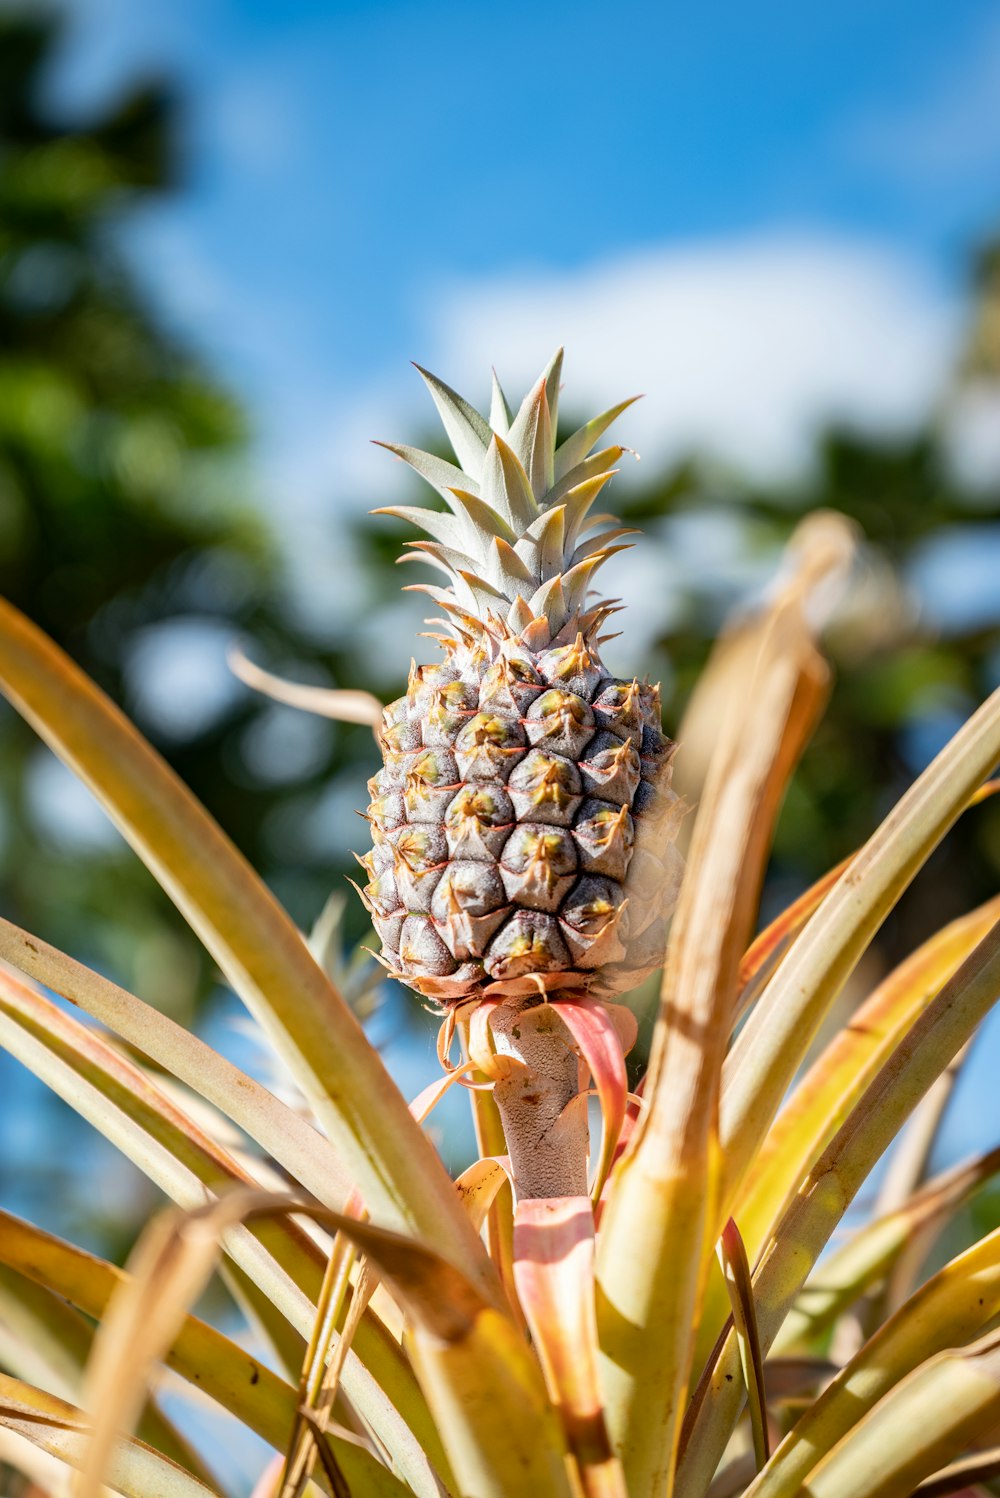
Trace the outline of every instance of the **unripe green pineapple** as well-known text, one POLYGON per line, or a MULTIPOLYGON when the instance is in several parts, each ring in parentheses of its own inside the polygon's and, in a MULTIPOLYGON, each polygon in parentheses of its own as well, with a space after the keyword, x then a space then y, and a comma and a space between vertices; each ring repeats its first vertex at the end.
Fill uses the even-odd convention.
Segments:
POLYGON ((624 448, 591 449, 629 400, 600 415, 555 447, 561 350, 513 416, 496 379, 489 422, 449 388, 423 370, 460 467, 409 447, 384 444, 430 482, 446 500, 448 514, 400 506, 381 510, 419 525, 433 539, 411 543, 412 552, 447 574, 448 587, 423 587, 442 611, 441 663, 412 667, 406 695, 386 707, 379 737, 384 766, 369 784, 373 848, 362 861, 370 880, 362 894, 383 944, 382 960, 404 983, 438 1003, 538 992, 607 998, 633 987, 662 961, 665 920, 676 881, 670 834, 678 800, 669 787, 672 744, 662 734, 658 688, 611 677, 600 660, 601 629, 616 606, 588 594, 594 575, 628 531, 592 509, 624 448))

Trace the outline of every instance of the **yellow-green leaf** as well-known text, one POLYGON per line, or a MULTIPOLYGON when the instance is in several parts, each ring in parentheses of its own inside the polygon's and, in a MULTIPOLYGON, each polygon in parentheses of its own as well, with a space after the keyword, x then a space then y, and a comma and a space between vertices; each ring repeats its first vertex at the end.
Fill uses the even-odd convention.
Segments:
POLYGON ((775 1452, 768 1467, 750 1491, 754 1498, 795 1498, 812 1469, 901 1379, 939 1352, 973 1341, 1000 1313, 1000 1230, 995 1231, 952 1261, 924 1284, 860 1349, 796 1423, 775 1452))
MULTIPOLYGON (((183 1208, 203 1205, 206 1188, 213 1193, 254 1184, 252 1177, 205 1134, 138 1067, 118 1054, 109 1042, 0 969, 0 1042, 96 1127, 183 1208)), ((421 1471, 426 1460, 406 1422, 415 1424, 422 1445, 432 1450, 437 1440, 427 1410, 400 1347, 376 1318, 366 1315, 356 1337, 357 1357, 350 1358, 344 1373, 344 1386, 404 1469, 412 1460, 421 1471)), ((321 1249, 304 1233, 288 1221, 270 1221, 247 1227, 237 1224, 226 1233, 224 1248, 236 1265, 302 1337, 310 1336, 323 1273, 321 1249)))
POLYGON ((902 1207, 866 1223, 825 1258, 806 1284, 773 1344, 778 1354, 822 1332, 863 1293, 886 1276, 914 1238, 923 1238, 928 1230, 941 1229, 955 1210, 968 1196, 1000 1170, 1000 1146, 953 1167, 927 1184, 902 1207))
MULTIPOLYGON (((761 1145, 733 1206, 751 1264, 755 1264, 781 1217, 813 1165, 908 1028, 1000 915, 1000 896, 934 934, 882 982, 833 1037, 795 1087, 761 1145)), ((709 1358, 730 1309, 722 1281, 715 1277, 708 1286, 696 1348, 695 1366, 699 1371, 709 1358)))
POLYGON ((742 1368, 744 1385, 747 1391, 755 1458, 758 1468, 768 1460, 769 1442, 764 1366, 757 1325, 752 1283, 745 1247, 736 1224, 731 1218, 724 1228, 718 1244, 718 1254, 730 1301, 742 1368))
POLYGON ((718 1097, 722 1064, 730 1029, 739 966, 756 912, 756 899, 774 819, 789 774, 814 717, 816 693, 822 691, 823 670, 805 619, 804 597, 810 583, 842 555, 843 537, 835 526, 833 545, 822 526, 815 534, 815 551, 806 543, 799 572, 758 627, 754 647, 719 737, 698 816, 667 957, 643 1114, 616 1171, 598 1243, 598 1318, 608 1422, 632 1498, 672 1493, 672 1473, 693 1348, 692 1337, 719 1223, 718 1097))
MULTIPOLYGON (((966 1042, 1000 995, 1000 922, 993 927, 898 1044, 815 1166, 783 1217, 753 1276, 761 1346, 766 1355, 811 1269, 868 1174, 922 1096, 966 1042)), ((739 1355, 735 1336, 729 1332, 695 1392, 685 1424, 684 1455, 678 1472, 682 1492, 698 1494, 706 1490, 737 1420, 742 1402, 739 1355)))
MULTIPOLYGON (((7 1267, 0 1246, 0 1360, 7 1372, 69 1401, 79 1400, 83 1373, 93 1342, 93 1330, 88 1320, 56 1293, 7 1267)), ((197 1453, 161 1410, 155 1398, 150 1397, 136 1427, 139 1438, 208 1483, 212 1477, 197 1453)), ((0 1238, 3 1232, 3 1214, 0 1214, 0 1238)))
POLYGON ((50 640, 8 603, 0 603, 0 687, 23 716, 103 803, 113 820, 189 921, 300 1082, 372 1214, 405 1231, 420 1233, 496 1295, 499 1290, 483 1249, 459 1203, 443 1166, 350 1010, 313 959, 296 928, 254 872, 183 784, 120 712, 50 640))
POLYGON ((893 905, 1000 758, 1000 688, 974 714, 915 783, 848 867, 806 926, 751 1013, 726 1062, 720 1109, 720 1125, 726 1176, 724 1207, 728 1213, 745 1174, 765 1139, 786 1092, 828 1008, 893 905))
POLYGON ((943 1352, 913 1372, 872 1410, 810 1475, 807 1486, 810 1498, 908 1498, 920 1481, 935 1472, 996 1426, 1000 1413, 1000 1332, 994 1331, 970 1347, 943 1352))
POLYGON ((303 1187, 333 1209, 343 1209, 352 1188, 341 1161, 323 1136, 307 1120, 189 1031, 121 988, 42 941, 0 918, 0 958, 81 1008, 232 1119, 303 1187))

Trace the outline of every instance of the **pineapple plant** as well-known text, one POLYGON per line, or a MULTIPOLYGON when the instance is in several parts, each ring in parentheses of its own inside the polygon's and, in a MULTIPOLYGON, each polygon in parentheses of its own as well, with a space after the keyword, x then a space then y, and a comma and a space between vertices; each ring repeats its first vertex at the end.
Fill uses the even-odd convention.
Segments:
POLYGON ((0 1468, 13 1498, 242 1498, 226 1446, 193 1443, 159 1399, 164 1377, 183 1380, 270 1446, 253 1498, 737 1498, 882 1498, 983 1491, 1000 1475, 1000 1230, 988 1232, 931 1274, 928 1245, 1000 1164, 996 1145, 936 1178, 926 1168, 949 1079, 1000 994, 1000 895, 936 932, 847 1013, 837 1006, 880 925, 956 819, 992 793, 1000 749, 1000 691, 980 706, 855 855, 758 931, 757 906, 778 806, 825 702, 829 673, 817 639, 819 607, 855 543, 840 517, 816 514, 800 528, 767 602, 722 637, 677 739, 708 759, 683 872, 673 843, 680 811, 654 688, 607 675, 599 656, 611 604, 590 597, 590 581, 622 532, 591 509, 623 450, 592 451, 619 407, 557 445, 558 356, 513 416, 496 384, 489 421, 428 375, 460 467, 408 448, 393 449, 439 489, 448 511, 399 511, 431 535, 414 553, 444 569, 440 663, 413 669, 407 695, 385 709, 364 691, 321 692, 242 674, 298 705, 373 724, 383 762, 373 777, 365 890, 388 968, 440 1014, 441 1077, 408 1105, 365 1036, 342 985, 358 988, 356 968, 319 963, 310 945, 210 817, 113 704, 19 612, 0 601, 0 689, 93 792, 190 922, 301 1091, 298 1109, 144 1001, 0 918, 0 1042, 133 1161, 174 1204, 150 1221, 124 1270, 0 1210, 0 1468), (453 1181, 420 1124, 452 1085, 468 1087, 480 1156, 453 1181), (623 1057, 636 1036, 630 990, 663 963, 652 1050, 638 1090, 629 1092, 623 1057), (191 1310, 216 1272, 232 1290, 252 1342, 228 1337, 191 1310), (892 1180, 869 1221, 845 1229, 845 1213, 898 1135, 892 1180), (590 1083, 602 1107, 601 1152, 590 1166, 590 1083))

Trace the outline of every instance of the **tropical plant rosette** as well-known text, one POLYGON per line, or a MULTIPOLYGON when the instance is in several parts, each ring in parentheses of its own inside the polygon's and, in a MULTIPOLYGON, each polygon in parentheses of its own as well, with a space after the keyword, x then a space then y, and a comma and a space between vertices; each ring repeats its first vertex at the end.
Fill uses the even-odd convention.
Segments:
POLYGON ((879 927, 959 815, 987 795, 1000 752, 1000 693, 987 700, 920 776, 861 850, 757 933, 757 905, 782 796, 824 706, 829 674, 815 637, 831 580, 846 572, 855 538, 837 515, 814 515, 798 530, 767 602, 722 637, 678 737, 684 754, 712 722, 683 875, 674 844, 681 816, 655 689, 608 674, 600 654, 613 606, 592 594, 593 575, 621 543, 621 527, 593 509, 623 449, 594 449, 620 406, 558 441, 558 355, 514 413, 495 382, 489 420, 426 374, 457 460, 393 449, 437 488, 444 510, 393 510, 428 531, 416 552, 441 570, 438 664, 414 668, 406 695, 386 708, 361 689, 330 693, 279 682, 244 661, 240 673, 293 704, 374 726, 383 763, 372 779, 364 891, 389 970, 440 1012, 442 1075, 408 1106, 330 974, 224 834, 114 705, 20 613, 0 605, 0 684, 12 703, 91 790, 191 924, 302 1093, 297 1109, 140 998, 8 922, 0 922, 0 1042, 149 1176, 168 1199, 122 1270, 6 1212, 0 1219, 0 1457, 46 1494, 118 1492, 139 1498, 236 1494, 224 1450, 203 1451, 162 1407, 157 1386, 167 1368, 273 1448, 254 1495, 540 1495, 632 1498, 815 1494, 831 1498, 973 1490, 1000 1471, 988 1437, 1000 1418, 1000 1241, 992 1232, 929 1274, 931 1244, 1000 1163, 995 1147, 932 1178, 926 1165, 955 1071, 1000 991, 998 900, 934 932, 847 1015, 839 1003, 879 927), (469 1087, 480 1157, 453 1181, 420 1124, 455 1081, 469 1087), (662 965, 661 993, 646 1074, 629 1093, 625 1057, 636 1037, 630 994, 662 965), (191 1312, 213 1274, 227 1283, 255 1336, 253 1353, 191 1312), (844 1213, 901 1130, 888 1187, 870 1220, 844 1234, 844 1213), (600 1142, 591 1155, 590 1096, 600 1103, 600 1142))

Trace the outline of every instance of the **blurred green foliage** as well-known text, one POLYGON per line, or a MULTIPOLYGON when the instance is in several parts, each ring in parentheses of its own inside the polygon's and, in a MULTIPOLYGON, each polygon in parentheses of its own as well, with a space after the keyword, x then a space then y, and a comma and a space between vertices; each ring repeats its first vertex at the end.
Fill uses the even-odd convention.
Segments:
MULTIPOLYGON (((0 591, 41 625, 132 715, 267 876, 287 884, 305 916, 317 913, 333 880, 334 854, 299 890, 295 848, 273 833, 273 818, 309 781, 325 785, 337 763, 341 734, 327 724, 309 725, 284 757, 266 746, 281 739, 283 714, 238 687, 224 666, 225 643, 241 634, 263 641, 272 657, 304 658, 318 654, 292 618, 277 548, 252 500, 245 416, 238 403, 159 319, 118 242, 130 215, 181 184, 176 107, 169 91, 158 82, 137 87, 100 117, 83 124, 57 119, 43 102, 47 68, 59 44, 59 23, 40 10, 0 16, 0 591)), ((197 944, 115 834, 108 834, 6 704, 0 717, 0 892, 5 913, 80 955, 107 965, 172 1011, 184 1013, 211 977, 197 944)))
MULTIPOLYGON (((771 879, 771 904, 778 905, 862 843, 927 762, 1000 680, 1000 589, 977 601, 970 593, 964 610, 938 608, 934 599, 942 568, 969 568, 977 546, 990 546, 1000 566, 1000 490, 962 483, 951 458, 946 424, 934 421, 914 437, 879 439, 844 430, 829 430, 817 445, 811 475, 791 491, 775 493, 732 479, 720 490, 679 472, 657 480, 623 510, 626 519, 657 525, 659 518, 716 508, 734 532, 734 548, 771 566, 801 515, 818 508, 838 509, 857 523, 863 540, 860 562, 847 606, 826 636, 835 676, 831 702, 794 780, 779 827, 771 879), (938 548, 952 545, 950 559, 938 548)), ((1000 808, 989 802, 962 820, 888 923, 879 948, 885 959, 898 960, 937 925, 993 894, 1000 883, 1000 808)), ((694 577, 677 622, 657 643, 658 668, 674 677, 673 720, 676 725, 720 623, 718 593, 703 591, 694 577)))

